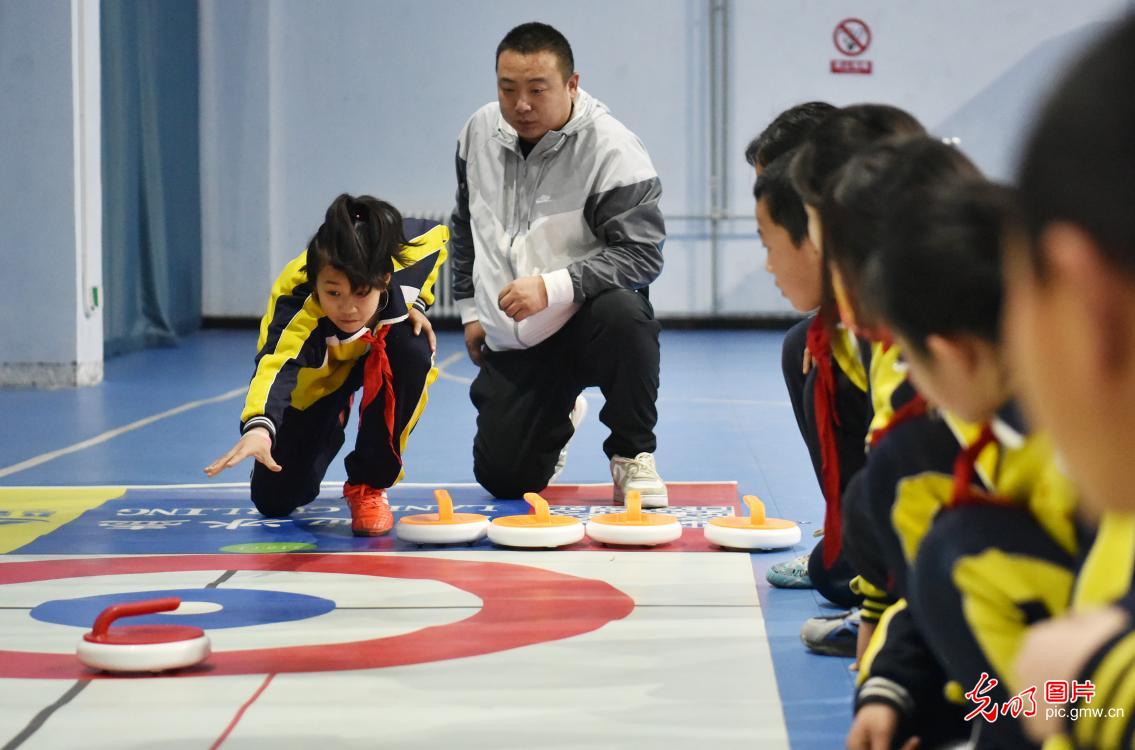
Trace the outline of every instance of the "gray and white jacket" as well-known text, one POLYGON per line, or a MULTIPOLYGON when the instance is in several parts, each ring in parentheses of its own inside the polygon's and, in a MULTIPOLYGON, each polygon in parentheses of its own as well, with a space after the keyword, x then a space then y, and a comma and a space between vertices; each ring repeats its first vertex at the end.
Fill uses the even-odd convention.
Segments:
POLYGON ((547 132, 524 159, 516 131, 506 123, 496 102, 485 105, 469 119, 459 137, 456 160, 458 187, 450 247, 454 294, 463 324, 479 320, 485 329, 487 345, 495 351, 533 347, 559 330, 586 300, 612 288, 641 289, 658 277, 663 265, 661 247, 666 234, 659 204, 662 185, 641 140, 609 113, 605 105, 579 89, 570 119, 561 130, 547 132), (548 292, 548 308, 520 322, 509 319, 496 303, 500 290, 514 279, 541 274, 548 292))

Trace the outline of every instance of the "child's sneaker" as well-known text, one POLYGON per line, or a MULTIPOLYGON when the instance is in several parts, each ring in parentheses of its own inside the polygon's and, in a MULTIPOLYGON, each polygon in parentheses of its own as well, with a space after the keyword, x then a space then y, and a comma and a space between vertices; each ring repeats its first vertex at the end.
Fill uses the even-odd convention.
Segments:
POLYGON ((640 494, 642 508, 658 508, 667 507, 668 503, 667 487, 657 472, 653 455, 643 451, 632 459, 616 456, 611 459, 610 466, 614 487, 614 503, 623 503, 627 491, 637 490, 640 494))
POLYGON ((860 621, 860 610, 810 618, 802 626, 800 634, 801 640, 808 649, 820 654, 850 658, 855 658, 860 621))
POLYGON ((766 580, 774 587, 789 589, 810 589, 814 587, 808 574, 809 554, 804 554, 791 560, 770 566, 766 574, 766 580))
MULTIPOLYGON (((569 419, 575 431, 579 426, 583 422, 588 410, 588 401, 582 393, 576 397, 574 406, 569 415, 569 419)), ((555 467, 554 471, 548 482, 550 484, 556 481, 563 471, 566 465, 567 456, 568 450, 571 440, 574 436, 574 431, 572 436, 568 440, 560 451, 555 467)))
POLYGON ((343 491, 351 512, 352 522, 352 533, 356 536, 378 536, 388 533, 393 526, 393 517, 389 507, 386 489, 373 488, 367 485, 345 483, 343 491))

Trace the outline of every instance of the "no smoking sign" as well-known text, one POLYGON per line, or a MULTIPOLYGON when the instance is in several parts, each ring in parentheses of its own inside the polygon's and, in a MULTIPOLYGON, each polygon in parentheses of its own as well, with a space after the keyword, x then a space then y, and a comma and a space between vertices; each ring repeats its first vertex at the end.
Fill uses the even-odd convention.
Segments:
POLYGON ((838 51, 848 56, 855 57, 863 54, 869 48, 872 38, 871 31, 868 25, 860 19, 848 18, 838 23, 833 33, 833 40, 838 51))
POLYGON ((832 36, 833 42, 838 52, 846 58, 831 61, 831 73, 872 74, 872 61, 859 59, 870 47, 872 40, 872 32, 867 23, 857 18, 846 18, 836 24, 832 36))

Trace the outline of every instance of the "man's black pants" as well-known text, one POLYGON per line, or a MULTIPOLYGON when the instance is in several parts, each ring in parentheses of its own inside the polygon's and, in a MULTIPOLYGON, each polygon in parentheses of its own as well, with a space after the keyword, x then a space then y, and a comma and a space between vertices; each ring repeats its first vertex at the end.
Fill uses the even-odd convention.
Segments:
POLYGON ((569 416, 577 396, 588 386, 598 386, 607 400, 598 417, 612 432, 602 447, 607 456, 633 457, 641 452, 654 452, 660 357, 659 339, 660 325, 654 318, 652 306, 643 294, 627 290, 611 290, 585 302, 562 329, 530 349, 494 352, 486 349, 480 369, 469 394, 478 414, 473 450, 475 479, 497 498, 519 498, 526 492, 543 490, 553 473, 558 455, 573 433, 569 416))

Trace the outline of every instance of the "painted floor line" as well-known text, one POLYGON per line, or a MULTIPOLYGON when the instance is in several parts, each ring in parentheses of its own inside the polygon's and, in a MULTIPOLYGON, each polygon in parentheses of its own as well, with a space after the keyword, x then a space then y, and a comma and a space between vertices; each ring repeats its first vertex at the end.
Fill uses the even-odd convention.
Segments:
MULTIPOLYGON (((777 400, 729 399, 704 397, 674 398, 661 396, 659 402, 668 402, 697 403, 765 407, 786 407, 791 405, 787 399, 777 400)), ((460 360, 465 354, 461 352, 454 352, 437 365, 440 378, 467 385, 472 385, 473 378, 455 375, 448 372, 446 368, 460 360)), ((597 389, 589 388, 585 392, 591 393, 597 389)))
POLYGON ((2 750, 14 750, 22 745, 43 726, 50 717, 61 708, 69 703, 90 684, 90 680, 79 680, 68 689, 57 701, 41 710, 21 732, 4 745, 2 750))
POLYGON ((233 718, 218 738, 210 748, 210 750, 215 750, 222 745, 239 722, 249 707, 260 697, 277 674, 273 673, 268 675, 251 697, 241 706, 233 718))
POLYGON ((246 392, 247 387, 243 386, 213 397, 189 402, 169 410, 144 418, 64 448, 39 455, 13 465, 0 469, 0 478, 43 464, 60 457, 86 449, 105 442, 137 429, 202 406, 222 402, 238 397, 246 392))
MULTIPOLYGON (((151 484, 77 485, 54 484, 50 485, 0 485, 0 490, 24 490, 62 488, 71 489, 97 489, 107 486, 120 487, 127 490, 176 490, 199 489, 249 489, 249 482, 206 482, 204 483, 151 484)), ((476 489, 481 486, 475 482, 400 482, 395 488, 414 489, 476 489)), ((715 486, 735 483, 728 480, 690 481, 674 480, 667 483, 691 486, 715 486)), ((605 482, 572 482, 554 486, 568 486, 581 488, 604 487, 611 487, 611 481, 605 482)), ((342 482, 334 480, 323 480, 320 488, 336 488, 342 486, 342 482)))
POLYGON ((466 385, 472 385, 473 379, 449 373, 446 368, 460 360, 466 354, 463 352, 455 352, 444 359, 437 366, 440 378, 466 385))
MULTIPOLYGON (((223 402, 247 393, 247 386, 243 386, 212 397, 189 402, 169 410, 144 418, 58 450, 48 452, 0 469, 0 479, 43 464, 57 458, 89 448, 159 421, 205 405, 223 402)), ((452 375, 446 372, 445 368, 457 361, 464 353, 455 352, 438 364, 439 376, 446 379, 465 384, 472 384, 472 379, 452 375)), ((246 482, 235 486, 247 486, 246 482)), ((183 486, 190 489, 192 484, 183 486)))
MULTIPOLYGON (((54 484, 50 485, 0 485, 0 491, 62 488, 69 489, 97 489, 108 486, 118 487, 128 490, 178 490, 201 489, 248 489, 250 482, 204 482, 202 483, 153 484, 77 485, 54 484)), ((396 487, 411 489, 430 489, 437 488, 474 489, 481 486, 474 482, 418 482, 401 482, 396 487)), ((342 486, 342 481, 324 480, 321 484, 321 488, 334 488, 342 486)))

